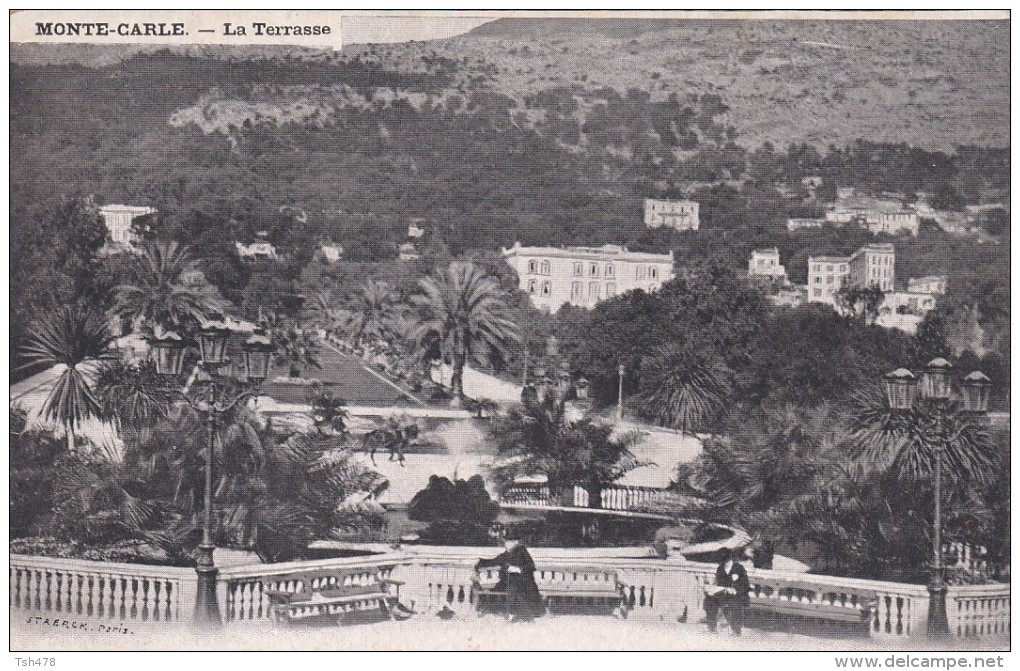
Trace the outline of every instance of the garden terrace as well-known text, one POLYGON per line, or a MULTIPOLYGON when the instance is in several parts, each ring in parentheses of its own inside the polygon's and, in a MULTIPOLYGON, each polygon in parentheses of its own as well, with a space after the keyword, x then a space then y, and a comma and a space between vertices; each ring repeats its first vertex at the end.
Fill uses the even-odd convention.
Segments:
MULTIPOLYGON (((378 630, 380 648, 415 649, 425 640, 450 641, 449 647, 471 649, 493 629, 505 630, 494 620, 475 620, 472 585, 475 560, 493 553, 493 548, 454 548, 444 547, 361 557, 222 568, 218 577, 218 596, 226 637, 236 636, 249 650, 275 646, 270 595, 266 594, 281 577, 307 571, 337 570, 381 574, 401 583, 400 601, 418 613, 407 622, 379 624, 360 630, 354 646, 366 646, 378 630), (434 615, 443 608, 454 611, 456 622, 441 623, 434 615)), ((120 627, 153 639, 158 648, 160 637, 178 630, 187 637, 195 595, 195 572, 189 569, 10 555, 10 606, 20 624, 13 634, 12 650, 43 644, 52 648, 77 645, 71 633, 53 640, 36 638, 33 618, 86 623, 91 629, 120 627)), ((649 645, 676 648, 719 648, 718 639, 707 639, 699 622, 702 599, 701 585, 713 579, 715 565, 641 558, 597 557, 597 551, 536 548, 533 552, 538 569, 554 565, 560 570, 597 568, 617 576, 628 613, 627 622, 589 616, 579 628, 558 617, 539 620, 519 644, 520 649, 574 647, 590 632, 596 630, 613 639, 615 647, 647 639, 649 645)), ((924 640, 928 599, 925 586, 764 570, 749 571, 753 604, 780 604, 788 611, 800 605, 852 610, 869 599, 876 603, 865 628, 828 629, 828 639, 811 636, 812 630, 793 625, 797 635, 753 630, 747 644, 764 637, 785 648, 841 648, 851 636, 855 647, 915 647, 924 640)), ((976 586, 950 586, 948 598, 952 645, 962 647, 1007 648, 1010 628, 1010 588, 1008 583, 976 586)), ((287 633, 292 646, 346 647, 331 630, 287 633)))

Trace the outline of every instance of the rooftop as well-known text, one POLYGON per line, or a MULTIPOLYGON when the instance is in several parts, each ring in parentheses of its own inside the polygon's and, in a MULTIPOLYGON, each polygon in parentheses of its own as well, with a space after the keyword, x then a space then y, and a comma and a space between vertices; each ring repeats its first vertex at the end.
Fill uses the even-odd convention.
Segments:
POLYGON ((672 262, 673 258, 672 250, 667 254, 659 254, 643 252, 631 252, 625 246, 608 244, 600 246, 570 246, 562 247, 540 246, 523 246, 518 242, 512 247, 502 249, 502 253, 506 256, 518 254, 555 257, 580 258, 601 260, 607 257, 616 257, 620 260, 633 261, 672 262))

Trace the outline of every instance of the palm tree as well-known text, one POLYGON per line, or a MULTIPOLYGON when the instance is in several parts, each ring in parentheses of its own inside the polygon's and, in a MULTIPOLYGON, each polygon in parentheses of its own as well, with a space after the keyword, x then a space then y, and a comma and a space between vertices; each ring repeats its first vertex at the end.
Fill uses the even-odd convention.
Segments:
POLYGON ((410 336, 420 352, 432 351, 437 347, 444 357, 452 360, 453 371, 451 381, 454 405, 459 405, 464 398, 463 373, 468 357, 496 366, 502 365, 513 343, 520 342, 517 324, 505 317, 506 305, 503 292, 497 280, 472 262, 454 261, 437 277, 426 278, 419 282, 422 294, 414 297, 414 304, 418 311, 418 321, 410 336))
POLYGON ((582 487, 589 493, 589 507, 600 508, 602 490, 618 480, 631 470, 648 464, 639 460, 629 449, 640 439, 636 432, 614 437, 612 426, 599 423, 587 418, 571 422, 566 418, 565 402, 549 394, 544 398, 527 402, 510 410, 506 416, 494 419, 492 430, 499 443, 498 450, 500 461, 493 470, 496 481, 505 492, 522 476, 545 476, 550 492, 555 495, 569 494, 576 484, 582 487))
POLYGON ((140 319, 150 326, 179 327, 182 323, 202 321, 224 311, 228 304, 215 288, 204 280, 197 260, 190 255, 189 250, 175 242, 145 245, 137 255, 132 255, 127 266, 127 280, 116 288, 115 312, 133 319, 140 319))
POLYGON ((901 478, 926 479, 933 476, 936 460, 941 459, 942 475, 951 486, 963 482, 985 483, 991 475, 997 459, 995 447, 981 421, 976 421, 972 414, 960 411, 948 404, 926 401, 921 408, 905 412, 891 410, 878 387, 855 394, 852 402, 856 410, 851 428, 853 453, 861 462, 890 469, 901 478))
POLYGON ((363 348, 368 340, 387 340, 393 333, 393 320, 397 314, 397 307, 394 293, 387 282, 369 279, 348 301, 338 300, 331 291, 318 292, 312 310, 314 323, 322 328, 328 333, 342 333, 359 349, 363 348))
POLYGON ((108 328, 106 316, 89 307, 62 307, 54 313, 32 323, 22 350, 27 363, 22 367, 37 366, 64 366, 42 408, 43 417, 56 422, 66 428, 68 450, 73 451, 75 446, 74 427, 87 419, 101 416, 102 409, 93 389, 93 379, 100 364, 99 358, 108 353, 114 339, 108 328))
POLYGON ((721 414, 728 404, 733 373, 716 357, 692 348, 685 348, 675 343, 657 349, 641 363, 642 413, 662 425, 686 432, 703 428, 721 414))
POLYGON ((167 418, 174 399, 163 378, 156 373, 154 363, 147 361, 134 365, 118 360, 105 367, 99 376, 96 385, 97 394, 102 410, 103 417, 112 422, 119 430, 121 437, 126 440, 143 441, 146 433, 159 421, 167 418))

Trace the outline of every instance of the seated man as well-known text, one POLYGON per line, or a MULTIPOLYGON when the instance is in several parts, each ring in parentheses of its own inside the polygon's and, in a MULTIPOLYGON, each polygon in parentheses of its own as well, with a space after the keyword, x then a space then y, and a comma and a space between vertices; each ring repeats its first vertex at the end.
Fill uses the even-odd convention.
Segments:
POLYGON ((508 535, 504 545, 505 551, 494 558, 477 562, 475 568, 499 567, 499 580, 493 589, 498 592, 505 592, 507 596, 508 614, 511 621, 527 621, 544 614, 545 610, 534 576, 536 567, 530 554, 517 538, 508 535))
POLYGON ((735 636, 741 636, 746 610, 750 604, 750 585, 746 570, 737 560, 743 553, 739 550, 732 550, 717 568, 715 578, 715 589, 706 588, 704 603, 707 625, 710 632, 716 632, 718 613, 720 609, 724 610, 726 617, 735 636))

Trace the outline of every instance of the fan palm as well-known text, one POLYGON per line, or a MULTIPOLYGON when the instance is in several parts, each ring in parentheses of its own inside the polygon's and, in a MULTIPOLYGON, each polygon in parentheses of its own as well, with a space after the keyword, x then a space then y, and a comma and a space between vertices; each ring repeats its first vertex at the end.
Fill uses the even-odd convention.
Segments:
POLYGON ((197 260, 193 258, 186 247, 181 247, 175 242, 161 243, 144 246, 138 254, 131 257, 127 270, 127 281, 116 287, 115 312, 133 319, 140 319, 150 326, 178 327, 183 323, 201 321, 223 312, 228 304, 215 288, 204 280, 197 260))
POLYGON ((501 489, 506 490, 520 477, 541 475, 546 477, 550 492, 561 494, 570 492, 575 484, 582 487, 589 493, 589 507, 601 508, 601 491, 635 468, 649 464, 638 459, 630 450, 639 439, 637 432, 614 437, 612 427, 586 418, 572 422, 567 420, 564 402, 550 395, 543 399, 525 403, 510 410, 507 415, 496 419, 492 430, 498 441, 499 462, 492 471, 501 489))
POLYGON ((654 351, 641 365, 642 413, 660 424, 686 432, 703 428, 722 413, 729 401, 732 373, 720 360, 692 348, 684 348, 674 342, 654 351))
POLYGON ((996 459, 995 448, 983 424, 970 413, 962 412, 949 403, 924 401, 922 408, 903 412, 891 410, 878 387, 856 393, 852 399, 855 409, 851 445, 853 454, 864 463, 889 468, 901 478, 924 479, 934 476, 936 460, 941 460, 942 474, 950 484, 962 481, 985 482, 992 473, 996 459))
POLYGON ((74 432, 75 426, 88 419, 99 416, 103 413, 93 389, 94 378, 100 363, 99 358, 108 353, 114 339, 108 328, 105 316, 91 307, 62 307, 54 313, 32 323, 22 350, 27 366, 64 367, 41 408, 43 417, 66 427, 68 451, 73 451, 75 444, 74 432))
POLYGON ((468 357, 498 367, 503 364, 512 344, 520 341, 517 324, 505 317, 506 307, 504 294, 497 280, 472 262, 454 261, 436 277, 422 279, 419 284, 422 293, 414 298, 418 320, 409 337, 421 352, 430 352, 438 348, 442 355, 452 360, 451 389, 454 397, 453 403, 458 406, 464 397, 463 374, 468 357))

